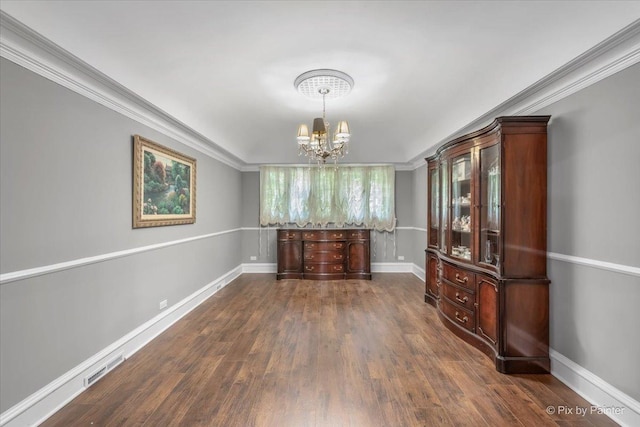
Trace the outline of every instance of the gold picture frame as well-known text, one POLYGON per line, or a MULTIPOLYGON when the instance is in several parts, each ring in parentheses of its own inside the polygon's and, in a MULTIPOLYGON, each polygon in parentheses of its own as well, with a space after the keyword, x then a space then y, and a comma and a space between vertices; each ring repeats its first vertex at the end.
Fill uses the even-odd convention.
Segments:
POLYGON ((134 135, 133 152, 133 228, 137 228, 189 224, 195 223, 196 215, 196 159, 185 155, 156 143, 139 135, 134 135))

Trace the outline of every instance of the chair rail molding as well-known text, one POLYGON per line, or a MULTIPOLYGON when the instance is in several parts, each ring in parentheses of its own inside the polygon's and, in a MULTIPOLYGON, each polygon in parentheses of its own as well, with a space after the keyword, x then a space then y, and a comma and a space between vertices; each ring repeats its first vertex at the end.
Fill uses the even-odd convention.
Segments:
POLYGON ((547 255, 548 259, 586 266, 629 275, 640 277, 640 267, 629 266, 610 262, 603 261, 563 254, 548 252, 547 255))
POLYGON ((6 273, 0 275, 0 286, 5 284, 38 276, 66 270, 128 256, 181 244, 223 235, 239 231, 242 228, 237 228, 211 233, 165 242, 113 252, 53 264, 6 273))

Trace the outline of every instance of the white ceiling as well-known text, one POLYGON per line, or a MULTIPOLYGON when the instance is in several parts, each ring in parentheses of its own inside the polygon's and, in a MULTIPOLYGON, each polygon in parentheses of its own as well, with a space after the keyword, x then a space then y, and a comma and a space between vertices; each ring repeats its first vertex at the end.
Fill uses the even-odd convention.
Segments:
POLYGON ((462 128, 639 18, 640 1, 350 1, 20 1, 2 0, 2 10, 214 142, 247 164, 306 162, 297 156, 296 131, 299 124, 321 115, 322 102, 309 100, 297 92, 292 83, 300 73, 317 68, 332 68, 348 73, 356 82, 348 97, 327 101, 327 119, 331 122, 348 119, 352 133, 348 163, 411 163, 462 128))

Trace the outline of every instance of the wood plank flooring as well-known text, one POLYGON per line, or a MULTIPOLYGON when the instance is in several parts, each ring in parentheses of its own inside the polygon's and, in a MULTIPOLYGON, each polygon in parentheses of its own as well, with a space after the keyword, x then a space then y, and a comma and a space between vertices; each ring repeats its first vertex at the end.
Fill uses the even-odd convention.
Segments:
POLYGON ((412 274, 374 274, 373 281, 336 281, 276 280, 273 274, 245 274, 229 284, 46 421, 42 426, 334 426, 565 426, 602 426, 617 425, 604 415, 547 414, 546 407, 590 408, 590 404, 550 375, 504 375, 496 372, 491 360, 444 329, 433 308, 423 302, 424 284, 412 274))

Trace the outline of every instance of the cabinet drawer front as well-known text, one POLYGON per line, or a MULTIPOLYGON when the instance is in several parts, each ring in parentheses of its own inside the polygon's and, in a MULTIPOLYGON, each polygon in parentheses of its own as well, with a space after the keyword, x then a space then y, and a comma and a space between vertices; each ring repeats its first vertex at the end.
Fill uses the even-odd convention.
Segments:
POLYGON ((303 239, 306 240, 326 241, 337 240, 344 240, 346 237, 346 231, 340 230, 316 230, 312 231, 303 231, 303 239))
POLYGON ((451 282, 455 284, 463 287, 467 289, 472 292, 474 291, 475 283, 475 274, 468 271, 445 263, 443 266, 443 277, 451 282))
POLYGON ((443 293, 450 301, 459 305, 473 312, 474 311, 475 295, 460 288, 452 286, 447 283, 443 283, 442 288, 443 293))
POLYGON ((476 331, 475 330, 475 320, 473 312, 469 311, 451 303, 445 299, 441 301, 441 309, 444 314, 453 322, 466 329, 472 332, 476 331))
POLYGON ((315 264, 305 263, 304 270, 305 273, 344 273, 344 264, 315 264))
POLYGON ((304 257, 305 261, 309 261, 321 263, 342 263, 344 260, 344 255, 342 251, 332 251, 328 252, 315 251, 311 252, 305 252, 304 257))
POLYGON ((278 230, 278 240, 301 240, 302 232, 298 231, 290 230, 278 230))
POLYGON ((369 230, 349 230, 347 233, 347 238, 350 239, 360 239, 362 240, 369 239, 369 230))
POLYGON ((345 242, 305 242, 304 246, 305 252, 312 251, 342 251, 345 246, 345 242))

